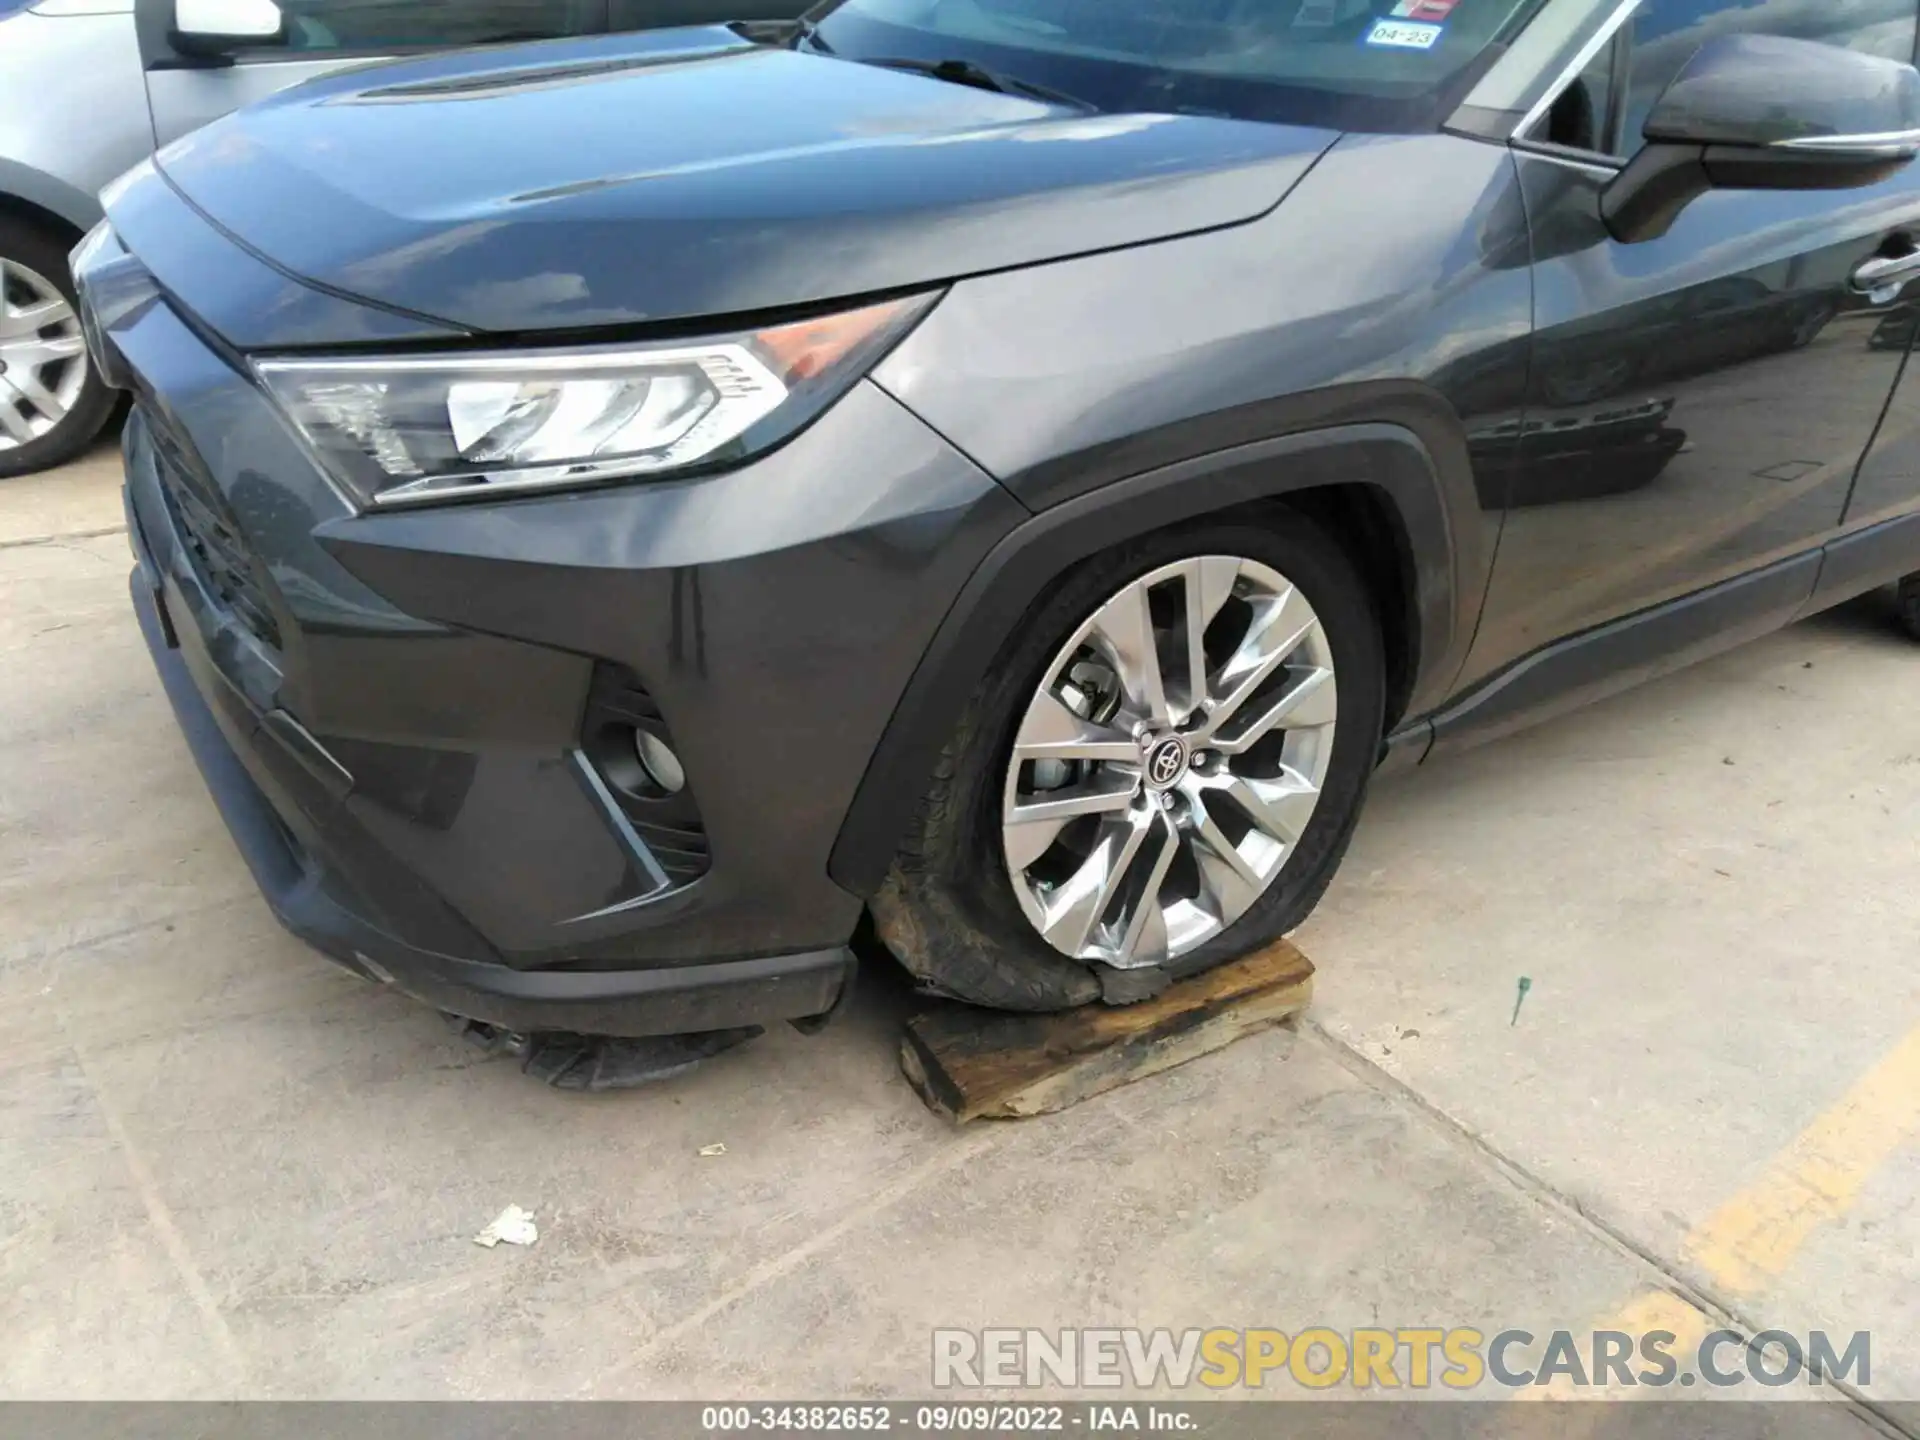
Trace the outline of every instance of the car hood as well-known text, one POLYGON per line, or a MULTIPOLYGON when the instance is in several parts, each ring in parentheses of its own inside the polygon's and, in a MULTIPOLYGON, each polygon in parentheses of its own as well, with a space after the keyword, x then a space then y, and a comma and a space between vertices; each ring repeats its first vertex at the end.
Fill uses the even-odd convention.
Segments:
POLYGON ((162 151, 158 165, 177 190, 223 231, 276 266, 321 287, 476 331, 529 332, 739 314, 910 287, 1243 222, 1272 209, 1336 138, 1331 132, 1193 116, 1087 114, 896 70, 747 44, 728 29, 700 28, 442 55, 332 75, 220 120, 162 151))

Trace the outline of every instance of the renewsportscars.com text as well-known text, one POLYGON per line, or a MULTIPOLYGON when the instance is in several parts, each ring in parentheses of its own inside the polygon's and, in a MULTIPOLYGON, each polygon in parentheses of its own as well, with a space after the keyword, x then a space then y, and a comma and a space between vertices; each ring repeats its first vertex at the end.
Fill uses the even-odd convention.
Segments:
POLYGON ((1560 1387, 1667 1388, 1816 1385, 1837 1379, 1862 1388, 1871 1384, 1871 1337, 1867 1331, 1838 1336, 1767 1331, 1749 1338, 1729 1330, 1712 1331, 1689 1351, 1671 1331, 1533 1332, 1431 1327, 1333 1329, 1313 1326, 1292 1334, 1275 1329, 989 1329, 978 1331, 937 1328, 932 1337, 932 1384, 938 1389, 1130 1388, 1137 1390, 1202 1388, 1215 1391, 1293 1386, 1309 1389, 1397 1390, 1560 1387))

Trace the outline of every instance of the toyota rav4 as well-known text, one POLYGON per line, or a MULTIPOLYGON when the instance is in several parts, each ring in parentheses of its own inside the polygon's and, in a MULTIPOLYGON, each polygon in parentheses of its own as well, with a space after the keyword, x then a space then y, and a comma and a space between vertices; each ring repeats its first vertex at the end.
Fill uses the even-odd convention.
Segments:
POLYGON ((318 80, 198 130, 116 185, 75 261, 94 358, 136 401, 125 444, 137 611, 191 747, 257 880, 287 926, 339 961, 445 1010, 514 1029, 651 1036, 822 1015, 845 991, 861 913, 926 988, 994 1006, 1042 1010, 1135 998, 1272 941, 1307 915, 1339 864, 1377 769, 1420 763, 1700 657, 1920 570, 1920 435, 1903 292, 1920 273, 1918 0, 844 0, 777 34, 701 28, 427 57, 318 80))

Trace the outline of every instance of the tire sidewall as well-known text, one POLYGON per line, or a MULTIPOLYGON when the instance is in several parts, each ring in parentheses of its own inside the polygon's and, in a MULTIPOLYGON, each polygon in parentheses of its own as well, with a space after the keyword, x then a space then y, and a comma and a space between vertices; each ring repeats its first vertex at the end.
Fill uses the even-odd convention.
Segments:
MULTIPOLYGON (((89 358, 86 380, 67 416, 48 434, 17 448, 0 450, 0 481, 45 470, 73 459, 93 443, 112 415, 116 397, 89 358)), ((46 230, 0 215, 0 261, 16 261, 54 284, 71 304, 79 304, 68 260, 68 253, 60 238, 46 230)))

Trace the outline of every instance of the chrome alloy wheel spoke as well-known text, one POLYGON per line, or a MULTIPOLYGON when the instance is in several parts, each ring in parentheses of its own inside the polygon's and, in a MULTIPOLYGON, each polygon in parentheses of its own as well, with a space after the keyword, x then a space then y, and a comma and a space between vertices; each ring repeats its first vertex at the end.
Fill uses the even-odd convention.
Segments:
MULTIPOLYGON (((1233 723, 1251 697, 1263 690, 1276 671, 1320 625, 1306 598, 1289 585, 1283 594, 1268 598, 1256 611, 1247 633, 1228 661, 1208 677, 1203 721, 1195 729, 1196 744, 1217 741, 1223 750, 1229 742, 1243 749, 1273 727, 1267 717, 1286 713, 1284 701, 1255 713, 1252 725, 1233 723), (1222 732, 1233 734, 1230 742, 1222 732)), ((1329 666, 1325 678, 1332 679, 1329 666)))
POLYGON ((1136 585, 1123 591, 1100 610, 1091 622, 1093 633, 1108 654, 1124 692, 1129 713, 1152 724, 1166 725, 1171 718, 1161 663, 1149 609, 1147 592, 1136 585))
POLYGON ((88 361, 80 323, 71 303, 49 280, 16 261, 0 260, 0 452, 40 439, 61 423, 78 400, 86 379, 88 361))
POLYGON ((1044 855, 1070 821, 1080 817, 1124 812, 1131 807, 1136 789, 1134 782, 1120 775, 1093 784, 1047 793, 1009 805, 1005 814, 1006 844, 1010 865, 1025 867, 1044 855))
POLYGON ((1193 827, 1198 850, 1197 859, 1211 906, 1205 906, 1223 927, 1237 918, 1263 893, 1273 874, 1299 842, 1320 798, 1318 787, 1295 773, 1275 779, 1241 778, 1222 768, 1213 777, 1191 776, 1185 790, 1196 816, 1193 827), (1223 813, 1240 817, 1246 828, 1237 841, 1229 837, 1218 816, 1223 813))
POLYGON ((1065 955, 1124 968, 1159 965, 1203 945, 1240 919, 1270 888, 1299 844, 1317 806, 1331 758, 1338 700, 1330 643, 1310 603, 1285 577, 1250 559, 1210 554, 1176 562, 1129 583, 1094 612, 1055 657, 1013 735, 1002 801, 1003 855, 1022 910, 1047 943, 1065 955))
MULTIPOLYGON (((1150 882, 1165 872, 1175 854, 1176 838, 1171 824, 1157 806, 1135 808, 1124 820, 1103 828, 1102 837, 1071 877, 1049 899, 1042 933, 1049 942, 1066 953, 1077 954, 1094 941, 1098 930, 1128 886, 1129 880, 1150 882)), ((1139 944, 1149 906, 1122 907, 1114 922, 1122 948, 1139 944)))

